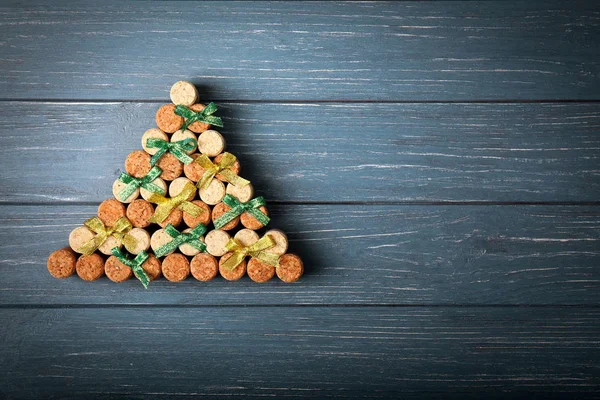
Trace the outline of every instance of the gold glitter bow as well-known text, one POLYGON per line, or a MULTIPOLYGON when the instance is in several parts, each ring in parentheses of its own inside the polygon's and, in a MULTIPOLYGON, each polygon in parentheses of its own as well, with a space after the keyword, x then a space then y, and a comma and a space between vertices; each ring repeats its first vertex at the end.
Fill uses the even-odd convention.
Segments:
POLYGON ((150 222, 155 223, 161 223, 166 219, 175 208, 177 208, 195 217, 197 217, 206 211, 201 207, 196 205, 187 200, 190 197, 195 194, 197 187, 188 181, 180 194, 172 198, 167 198, 159 194, 154 193, 149 197, 148 201, 158 205, 153 216, 151 217, 150 222))
POLYGON ((197 185, 200 189, 207 189, 215 175, 220 173, 226 181, 236 186, 242 187, 248 185, 249 181, 238 176, 230 169, 237 160, 236 156, 226 151, 219 162, 215 164, 204 154, 195 159, 196 163, 206 170, 197 185))
POLYGON ((233 238, 229 240, 225 246, 226 251, 234 253, 226 260, 225 260, 222 266, 226 269, 231 271, 235 268, 244 260, 246 256, 250 256, 256 258, 264 263, 277 267, 279 263, 279 255, 264 252, 262 251, 274 246, 275 242, 270 235, 265 235, 265 236, 250 246, 243 246, 240 242, 233 238))
POLYGON ((132 249, 137 246, 137 242, 135 238, 127 234, 132 228, 131 222, 125 217, 120 217, 112 227, 107 228, 99 218, 95 216, 85 221, 84 225, 96 234, 93 239, 87 242, 78 249, 79 252, 85 255, 89 255, 93 253, 107 240, 109 236, 113 236, 128 249, 132 249))

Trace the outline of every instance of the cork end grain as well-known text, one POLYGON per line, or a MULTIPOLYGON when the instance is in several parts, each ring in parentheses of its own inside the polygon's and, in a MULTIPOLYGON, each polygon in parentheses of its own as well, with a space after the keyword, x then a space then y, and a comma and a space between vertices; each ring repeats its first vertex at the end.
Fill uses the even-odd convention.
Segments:
POLYGON ((304 266, 302 260, 297 255, 293 254, 285 254, 280 257, 279 265, 276 269, 276 273, 279 278, 283 281, 287 283, 291 283, 295 282, 300 279, 303 274, 304 270, 304 266))
MULTIPOLYGON (((212 211, 212 219, 213 223, 223 215, 232 209, 226 203, 219 203, 215 205, 212 211)), ((233 219, 229 222, 223 226, 218 229, 227 231, 231 230, 237 227, 240 221, 240 217, 238 216, 233 219)))
POLYGON ((184 121, 183 117, 176 115, 174 111, 175 111, 176 104, 166 104, 159 108, 157 112, 155 117, 157 126, 161 131, 171 134, 180 129, 184 121))
POLYGON ((66 247, 55 251, 50 254, 47 261, 47 268, 50 274, 55 278, 63 279, 75 274, 77 258, 74 251, 68 247, 66 247))
POLYGON ((106 261, 104 267, 106 276, 112 281, 118 283, 125 281, 131 278, 133 274, 132 270, 127 266, 119 261, 115 256, 110 256, 106 261))
MULTIPOLYGON (((195 122, 191 124, 190 124, 188 128, 190 130, 195 133, 201 133, 209 129, 210 125, 206 123, 200 122, 195 122)), ((199 112, 203 111, 205 107, 205 105, 198 103, 189 107, 192 111, 199 112)))
POLYGON ((192 200, 191 203, 200 207, 204 210, 199 216, 195 217, 193 215, 183 212, 183 220, 186 225, 191 228, 195 228, 199 224, 201 223, 206 226, 210 223, 211 219, 211 209, 207 204, 200 200, 192 200))
POLYGON ((76 265, 76 271, 78 276, 82 279, 86 281, 94 281, 98 279, 104 275, 104 270, 105 262, 103 257, 96 253, 89 255, 83 255, 78 258, 76 265))
POLYGON ((184 255, 178 253, 174 253, 165 257, 162 263, 162 272, 164 277, 168 280, 173 282, 177 282, 185 280, 189 276, 190 272, 190 264, 188 260, 184 255))
POLYGON ((142 150, 138 150, 130 153, 127 157, 125 161, 125 169, 128 174, 136 178, 140 179, 144 177, 149 172, 152 167, 150 163, 151 157, 149 154, 142 150))
POLYGON ((97 211, 98 218, 103 222, 106 227, 112 227, 116 223, 119 218, 126 216, 126 208, 124 204, 115 199, 107 199, 100 204, 97 211))
POLYGON ((137 199, 129 204, 126 210, 126 216, 130 221, 134 227, 139 228, 144 228, 150 226, 150 219, 154 213, 154 208, 152 204, 145 200, 137 199))
POLYGON ((258 283, 263 283, 269 281, 275 274, 275 267, 268 264, 264 263, 259 260, 255 258, 251 258, 248 262, 247 267, 247 273, 251 280, 258 283))
POLYGON ((190 265, 191 273, 194 278, 200 281, 207 281, 211 280, 217 276, 219 269, 219 265, 217 259, 213 256, 207 253, 200 253, 193 257, 190 265))
MULTIPOLYGON (((265 226, 257 220, 254 216, 247 212, 243 212, 240 218, 241 223, 246 229, 256 230, 260 229, 265 226)), ((259 207, 260 212, 261 212, 267 216, 269 216, 267 208, 264 205, 259 207)))
POLYGON ((161 276, 162 272, 161 263, 159 259, 154 255, 150 254, 148 259, 142 264, 142 268, 146 273, 150 280, 153 281, 161 276))
POLYGON ((167 152, 161 156, 156 165, 163 171, 159 177, 167 181, 171 181, 177 178, 182 175, 183 171, 183 164, 172 154, 167 152))
MULTIPOLYGON (((192 161, 191 163, 184 165, 183 169, 185 176, 193 182, 198 182, 202 177, 206 170, 197 163, 192 161)), ((196 153, 190 156, 194 161, 202 154, 196 153)))
POLYGON ((220 258, 219 263, 219 272, 221 276, 225 279, 229 281, 236 281, 242 278, 246 273, 246 268, 247 264, 245 259, 237 266, 232 270, 227 269, 223 267, 223 263, 234 254, 232 253, 226 253, 220 258))
POLYGON ((160 222, 159 225, 161 228, 165 228, 168 224, 174 225, 172 226, 177 227, 182 224, 183 218, 183 213, 180 209, 176 208, 171 211, 171 212, 164 221, 160 222))
POLYGON ((176 105, 180 105, 189 106, 193 105, 198 99, 198 93, 196 87, 191 83, 187 81, 178 81, 171 87, 170 92, 170 98, 172 102, 176 105))

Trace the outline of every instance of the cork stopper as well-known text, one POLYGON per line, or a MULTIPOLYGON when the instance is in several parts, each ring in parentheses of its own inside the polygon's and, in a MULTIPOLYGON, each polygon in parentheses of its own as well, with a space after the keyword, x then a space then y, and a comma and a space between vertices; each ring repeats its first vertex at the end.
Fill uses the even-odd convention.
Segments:
POLYGON ((66 247, 55 251, 50 254, 47 261, 47 268, 50 274, 55 278, 60 278, 58 279, 66 278, 70 276, 75 272, 76 268, 76 254, 70 247, 66 247))
POLYGON ((219 257, 224 255, 228 251, 224 248, 231 236, 226 232, 221 230, 212 230, 206 234, 204 241, 207 247, 207 252, 215 257, 219 257))
POLYGON ((204 212, 197 217, 195 217, 190 214, 183 212, 183 220, 186 225, 191 228, 194 228, 200 223, 207 225, 210 223, 211 217, 211 209, 207 204, 200 200, 194 200, 190 202, 204 209, 204 212))
POLYGON ((111 255, 106 261, 104 267, 106 276, 112 281, 118 283, 125 281, 131 278, 133 274, 132 269, 119 261, 117 257, 111 255))
POLYGON ((106 240, 98 247, 98 251, 99 251, 103 254, 107 255, 111 255, 111 250, 115 247, 119 247, 119 249, 122 245, 122 244, 118 239, 113 236, 110 236, 106 238, 106 240))
POLYGON ((125 161, 125 168, 127 173, 132 176, 139 179, 143 178, 149 172, 152 167, 150 163, 151 156, 144 151, 138 150, 130 153, 127 157, 125 161))
POLYGON ((152 204, 145 200, 137 199, 129 204, 126 210, 126 216, 135 228, 147 228, 150 224, 150 219, 154 213, 154 208, 152 204))
POLYGON ((291 283, 297 281, 302 275, 304 271, 303 261, 295 254, 285 254, 280 257, 279 261, 279 265, 276 269, 276 273, 279 278, 283 281, 287 283, 291 283))
MULTIPOLYGON (((154 253, 156 253, 157 249, 166 244, 172 241, 173 239, 171 236, 162 229, 159 229, 153 233, 150 239, 150 245, 154 253)), ((171 254, 175 251, 171 251, 171 252, 167 254, 171 254)))
POLYGON ((275 267, 268 264, 264 263, 257 259, 252 257, 248 262, 247 267, 247 273, 251 280, 258 283, 263 283, 269 281, 275 274, 275 267))
POLYGON ((162 263, 162 272, 164 277, 168 280, 173 282, 177 282, 185 280, 189 276, 190 272, 190 264, 187 258, 184 255, 177 253, 166 256, 162 263))
POLYGON ((151 148, 147 146, 147 140, 151 138, 159 139, 163 140, 167 142, 169 141, 169 136, 159 129, 155 128, 151 128, 144 133, 141 140, 143 149, 150 155, 154 155, 160 149, 156 148, 151 148))
POLYGON ((83 245, 93 239, 95 235, 90 229, 84 226, 75 228, 70 234, 69 237, 69 245, 72 250, 78 253, 82 253, 79 250, 83 245))
MULTIPOLYGON (((241 170, 241 165, 237 159, 236 159, 235 163, 229 168, 235 175, 239 175, 239 174, 241 170)), ((221 153, 214 158, 213 161, 214 164, 218 164, 222 159, 224 153, 221 153)), ((223 174, 216 174, 216 178, 223 182, 226 182, 226 179, 221 175, 223 174)))
MULTIPOLYGON (((256 218, 246 211, 240 216, 240 220, 243 226, 248 229, 255 230, 260 229, 265 226, 256 219, 256 218)), ((267 216, 269 216, 267 208, 264 206, 259 206, 258 210, 267 216)))
POLYGON ((199 135, 198 140, 198 146, 200 153, 207 155, 209 157, 215 157, 224 151, 226 143, 224 137, 218 132, 214 130, 206 130, 199 135))
POLYGON ((233 253, 226 253, 220 258, 219 263, 219 272, 221 276, 225 279, 229 281, 237 281, 245 275, 246 271, 246 266, 247 264, 245 259, 237 266, 231 271, 223 267, 222 265, 227 259, 233 255, 233 253))
POLYGON ((244 186, 236 186, 231 184, 227 184, 226 193, 232 196, 237 198, 240 202, 244 203, 250 200, 254 197, 254 189, 252 185, 253 184, 249 184, 244 186))
POLYGON ((184 122, 184 118, 180 116, 176 115, 174 111, 176 106, 175 104, 166 104, 159 108, 156 114, 156 123, 158 128, 164 132, 171 134, 180 129, 184 122))
POLYGON ((159 177, 167 181, 171 181, 182 175, 183 171, 183 164, 171 153, 167 152, 161 156, 156 165, 163 171, 159 177))
POLYGON ((288 240, 286 235, 283 231, 276 229, 272 229, 266 232, 265 231, 265 236, 270 236, 275 242, 274 246, 263 251, 274 254, 281 255, 286 253, 288 249, 288 240))
POLYGON ((190 265, 191 273, 194 278, 200 281, 207 281, 211 280, 217 276, 219 268, 218 262, 216 258, 210 254, 206 253, 199 253, 192 258, 190 265))
POLYGON ((149 254, 148 259, 142 264, 142 268, 146 273, 151 282, 161 276, 161 263, 159 259, 153 254, 149 254))
MULTIPOLYGON (((183 166, 184 173, 187 178, 194 182, 198 182, 202 177, 205 171, 205 169, 195 162, 193 162, 183 166)), ((200 156, 200 153, 193 153, 190 157, 195 160, 200 156)))
POLYGON ((200 188, 199 192, 201 200, 210 205, 215 205, 221 202, 226 192, 225 185, 220 181, 214 178, 206 189, 200 188))
POLYGON ((126 216, 126 207, 119 201, 115 199, 107 199, 100 204, 97 211, 98 218, 101 220, 106 227, 112 227, 116 222, 120 218, 126 216))
POLYGON ((170 92, 170 97, 172 102, 176 105, 183 105, 188 107, 192 105, 197 101, 198 97, 198 93, 196 87, 191 83, 187 81, 178 81, 171 87, 170 92))
MULTIPOLYGON (((183 254, 187 256, 194 256, 200 253, 200 250, 199 250, 187 243, 185 243, 180 246, 179 247, 179 251, 183 254)), ((186 229, 181 232, 186 233, 188 233, 192 230, 189 228, 186 229)), ((199 240, 204 241, 204 237, 202 235, 199 240)))
MULTIPOLYGON (((201 133, 209 129, 210 125, 206 123, 197 121, 189 125, 188 129, 196 133, 201 133)), ((192 111, 199 112, 203 111, 205 107, 205 105, 198 103, 189 107, 192 111)))
POLYGON ((196 135, 192 132, 186 129, 187 130, 181 131, 183 130, 177 130, 171 137, 171 142, 175 142, 187 139, 193 139, 195 144, 192 150, 185 152, 189 155, 195 152, 197 148, 197 140, 196 135))
POLYGON ((159 223, 159 226, 161 226, 161 228, 165 228, 168 224, 174 225, 172 226, 177 227, 182 224, 183 218, 183 213, 180 209, 176 208, 171 211, 171 212, 164 221, 159 223))
MULTIPOLYGON (((216 204, 212 211, 212 219, 213 223, 225 213, 232 209, 226 204, 221 202, 221 203, 216 204)), ((240 221, 239 215, 238 216, 219 229, 227 231, 233 229, 237 227, 240 221)))
POLYGON ((242 229, 236 233, 234 237, 234 239, 244 246, 250 246, 257 242, 259 239, 259 235, 255 232, 252 230, 246 229, 242 229))
POLYGON ((126 246, 127 251, 132 254, 137 255, 143 251, 147 251, 150 247, 150 234, 146 230, 139 228, 132 228, 128 234, 136 240, 136 245, 132 248, 126 246))
MULTIPOLYGON (((156 185, 162 189, 163 193, 167 193, 167 185, 165 181, 159 177, 152 181, 152 183, 156 185)), ((154 193, 149 191, 144 188, 140 188, 140 192, 141 196, 144 200, 149 200, 150 196, 154 193)))
MULTIPOLYGON (((172 181, 169 186, 169 195, 171 198, 175 197, 180 194, 188 183, 194 185, 188 178, 183 177, 179 177, 172 181)), ((186 201, 190 201, 194 199, 196 192, 189 195, 186 201)))
POLYGON ((89 255, 83 255, 78 258, 76 265, 76 271, 78 276, 82 279, 86 281, 93 281, 98 279, 105 274, 104 269, 105 262, 102 256, 96 253, 89 255))
POLYGON ((123 183, 118 179, 116 180, 115 180, 112 186, 112 191, 114 198, 123 203, 130 203, 139 197, 140 193, 140 189, 136 188, 130 196, 123 200, 122 201, 119 195, 120 192, 127 187, 127 184, 123 183))

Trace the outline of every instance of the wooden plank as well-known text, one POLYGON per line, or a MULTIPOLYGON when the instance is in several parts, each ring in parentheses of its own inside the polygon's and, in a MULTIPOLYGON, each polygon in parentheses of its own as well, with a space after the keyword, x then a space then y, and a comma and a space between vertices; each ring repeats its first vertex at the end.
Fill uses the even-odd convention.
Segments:
POLYGON ((351 304, 600 304, 600 250, 600 208, 571 206, 425 206, 287 205, 272 207, 273 227, 281 228, 290 235, 291 251, 301 255, 306 265, 305 276, 296 284, 285 284, 276 279, 260 286, 246 278, 234 283, 218 278, 206 284, 190 279, 180 283, 171 283, 163 279, 154 282, 147 291, 134 279, 118 285, 104 278, 90 284, 75 277, 63 280, 53 279, 46 270, 45 261, 50 252, 66 245, 69 232, 96 212, 93 206, 62 207, 46 206, 1 206, 0 214, 0 304, 166 304, 216 305, 351 304))
POLYGON ((53 2, 7 1, 0 10, 0 88, 1 98, 24 99, 167 99, 169 86, 176 80, 189 79, 201 86, 204 99, 374 100, 597 99, 600 88, 598 46, 600 39, 600 21, 595 3, 583 0, 565 3, 557 1, 457 2, 327 3, 291 2, 201 2, 180 4, 151 2, 124 3, 114 0, 92 3, 53 2))
MULTIPOLYGON (((600 105, 591 103, 527 104, 262 104, 224 103, 221 110, 227 127, 223 131, 231 151, 239 157, 243 166, 242 174, 252 180, 257 191, 271 201, 373 201, 388 202, 411 201, 597 201, 600 197, 600 135, 600 105)), ((8 102, 0 110, 0 151, 2 155, 0 202, 39 203, 80 201, 97 202, 112 196, 111 187, 129 151, 141 148, 141 133, 153 126, 158 104, 124 103, 36 103, 8 102)))
POLYGON ((59 398, 63 399, 98 398, 263 398, 267 396, 282 398, 413 398, 444 393, 460 394, 464 398, 532 396, 534 392, 545 398, 597 398, 600 393, 599 309, 581 308, 266 308, 250 307, 185 309, 147 308, 37 309, 0 309, 2 345, 0 351, 1 393, 8 398, 59 398))

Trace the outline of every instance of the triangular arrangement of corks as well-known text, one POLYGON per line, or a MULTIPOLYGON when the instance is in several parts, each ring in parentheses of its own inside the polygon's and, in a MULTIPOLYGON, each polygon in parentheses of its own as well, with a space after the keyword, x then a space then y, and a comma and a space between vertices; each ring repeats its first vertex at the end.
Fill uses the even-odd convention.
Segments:
POLYGON ((282 231, 274 229, 258 234, 270 221, 264 197, 255 197, 252 184, 240 176, 240 163, 234 155, 225 151, 225 138, 210 126, 223 127, 221 119, 213 114, 218 110, 214 103, 198 104, 198 92, 194 85, 180 80, 169 90, 172 103, 161 106, 156 115, 156 128, 149 129, 142 136, 142 150, 131 152, 125 160, 125 170, 114 183, 112 189, 114 197, 101 203, 96 214, 69 234, 69 246, 51 253, 46 264, 50 274, 57 278, 66 278, 76 273, 82 280, 93 281, 105 275, 113 282, 123 282, 135 276, 145 286, 162 276, 173 283, 185 280, 190 274, 199 281, 209 281, 219 274, 226 280, 235 281, 247 274, 255 282, 266 282, 275 276, 288 283, 297 281, 304 273, 303 263, 297 255, 287 253, 289 241, 282 231))

